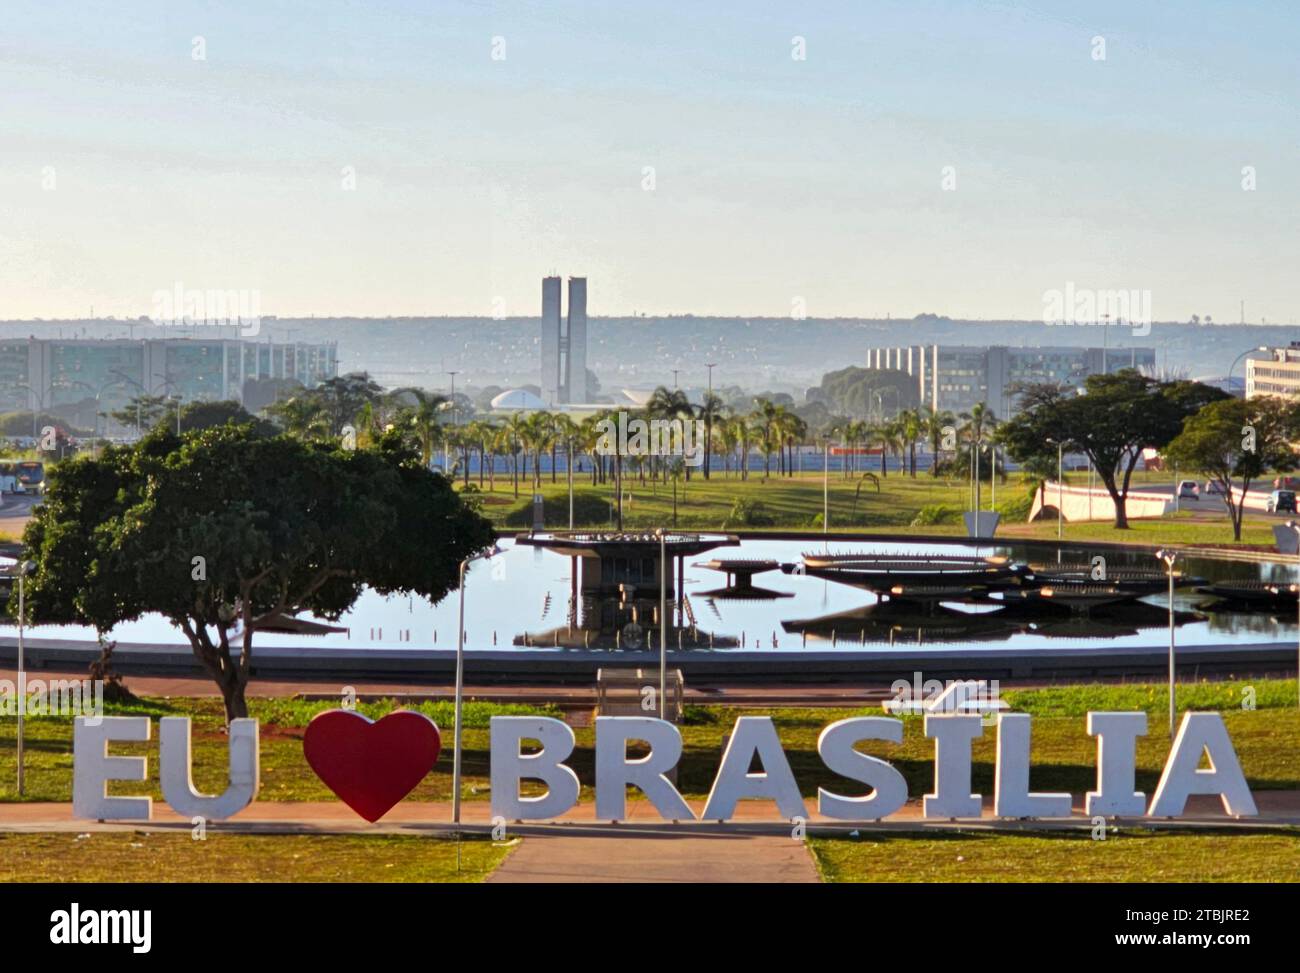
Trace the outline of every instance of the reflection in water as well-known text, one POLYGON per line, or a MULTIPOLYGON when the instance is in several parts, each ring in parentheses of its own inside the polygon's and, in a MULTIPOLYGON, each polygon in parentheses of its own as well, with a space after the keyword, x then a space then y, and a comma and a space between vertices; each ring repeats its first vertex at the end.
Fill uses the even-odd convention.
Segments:
MULTIPOLYGON (((1164 644, 1167 606, 1164 590, 1147 595, 1121 611, 1096 607, 1080 619, 1067 610, 1016 615, 1012 606, 987 597, 978 604, 955 604, 951 597, 906 604, 907 599, 817 577, 775 570, 757 573, 752 584, 782 597, 735 597, 738 576, 719 593, 725 573, 699 563, 706 559, 693 554, 675 561, 668 598, 668 648, 699 649, 800 650, 806 641, 828 649, 834 631, 837 650, 870 652, 916 640, 979 648, 994 645, 1025 651, 1046 647, 1149 647, 1164 644), (846 623, 818 623, 845 614, 846 623)), ((505 539, 503 554, 471 564, 465 592, 466 650, 542 651, 556 647, 628 648, 630 640, 658 647, 658 587, 655 566, 625 561, 622 577, 608 593, 575 590, 574 565, 570 557, 505 539)), ((394 651, 455 648, 459 597, 453 593, 436 604, 402 595, 384 597, 368 590, 334 626, 344 631, 309 636, 287 632, 259 635, 258 646, 293 646, 316 650, 378 648, 394 651)), ((1282 611, 1240 611, 1190 587, 1175 593, 1179 645, 1284 642, 1297 638, 1295 597, 1282 611)), ((1188 558, 1182 570, 1211 584, 1228 580, 1293 584, 1298 573, 1293 560, 1264 563, 1188 558)), ((748 538, 739 544, 722 544, 704 557, 797 565, 814 541, 748 538)), ((1043 571, 1059 567, 1064 574, 1091 563, 1097 551, 1073 544, 1063 549, 1059 560, 1041 549, 998 543, 977 550, 1043 571)), ((814 544, 822 554, 861 554, 866 550, 892 554, 970 557, 976 548, 957 544, 908 543, 902 539, 879 545, 831 540, 814 544)), ((186 645, 184 638, 159 616, 147 616, 106 633, 124 644, 186 645)), ((1150 553, 1105 549, 1108 582, 1120 587, 1122 571, 1150 572, 1159 565, 1150 553)), ((33 639, 72 639, 94 642, 95 632, 86 626, 36 626, 27 633, 33 639)), ((0 637, 14 638, 14 629, 0 627, 0 637)))
MULTIPOLYGON (((982 612, 963 611, 963 606, 943 604, 924 606, 908 601, 883 601, 871 606, 810 619, 793 620, 783 623, 785 631, 802 634, 805 645, 816 639, 837 646, 843 643, 884 643, 891 646, 1007 641, 1017 635, 1032 635, 1049 639, 1110 639, 1138 635, 1143 629, 1168 628, 1168 610, 1140 602, 1111 604, 1083 614, 1067 610, 1028 609, 1021 603, 982 612)), ((1198 613, 1175 611, 1176 627, 1203 620, 1198 613)))

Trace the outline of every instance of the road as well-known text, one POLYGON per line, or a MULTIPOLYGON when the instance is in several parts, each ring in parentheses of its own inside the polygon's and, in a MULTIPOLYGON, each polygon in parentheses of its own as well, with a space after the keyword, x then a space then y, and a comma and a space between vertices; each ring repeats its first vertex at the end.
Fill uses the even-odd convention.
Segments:
POLYGON ((16 538, 21 537, 34 508, 40 501, 40 496, 36 494, 14 494, 4 493, 0 506, 0 534, 12 536, 16 538))

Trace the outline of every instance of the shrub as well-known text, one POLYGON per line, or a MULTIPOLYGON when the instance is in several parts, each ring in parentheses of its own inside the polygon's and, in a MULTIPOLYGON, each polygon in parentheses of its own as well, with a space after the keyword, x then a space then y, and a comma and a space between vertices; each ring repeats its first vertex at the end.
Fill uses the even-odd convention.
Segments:
POLYGON ((774 525, 775 521, 773 517, 767 513, 762 503, 744 498, 737 498, 734 503, 723 525, 724 529, 739 526, 746 526, 753 527, 774 525))
POLYGON ((962 523, 962 511, 954 506, 943 504, 930 504, 921 508, 911 522, 911 526, 916 527, 945 525, 962 523))

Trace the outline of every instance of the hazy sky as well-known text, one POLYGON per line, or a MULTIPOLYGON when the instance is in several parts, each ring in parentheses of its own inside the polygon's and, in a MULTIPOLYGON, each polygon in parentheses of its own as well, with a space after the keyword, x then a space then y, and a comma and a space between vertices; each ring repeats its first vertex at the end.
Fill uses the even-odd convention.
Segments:
POLYGON ((264 314, 492 314, 538 314, 543 274, 588 275, 592 314, 665 313, 788 315, 801 297, 808 315, 1040 317, 1048 288, 1149 289, 1156 319, 1185 319, 1194 313, 1235 321, 1243 297, 1248 320, 1300 320, 1297 262, 1300 9, 1294 0, 1271 2, 788 2, 366 2, 5 0, 0 28, 0 318, 148 314, 160 289, 258 290, 264 314), (1256 190, 1242 190, 1242 167, 1255 166, 1256 190), (956 190, 942 189, 945 166, 955 170, 956 190))

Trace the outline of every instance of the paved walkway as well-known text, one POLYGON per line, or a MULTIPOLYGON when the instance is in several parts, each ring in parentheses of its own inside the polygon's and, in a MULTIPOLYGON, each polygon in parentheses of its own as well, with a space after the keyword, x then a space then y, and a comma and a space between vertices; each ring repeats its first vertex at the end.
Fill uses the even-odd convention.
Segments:
POLYGON ((704 836, 653 831, 634 831, 626 836, 590 835, 571 836, 550 834, 527 837, 487 881, 491 883, 610 882, 692 883, 814 883, 820 880, 805 842, 788 836, 757 835, 740 833, 704 836))
MULTIPOLYGON (((300 802, 257 801, 227 821, 210 823, 209 828, 251 832, 282 833, 401 833, 454 831, 450 802, 400 802, 379 823, 368 824, 339 800, 300 802)), ((652 832, 707 837, 731 836, 737 833, 789 835, 794 825, 780 816, 771 801, 741 801, 728 823, 698 820, 674 823, 663 820, 648 800, 628 800, 626 820, 614 824, 595 819, 594 802, 585 801, 553 821, 505 823, 512 834, 589 835, 620 839, 652 832)), ((923 819, 921 800, 914 799, 885 821, 858 823, 826 818, 815 812, 816 799, 808 799, 807 827, 819 830, 891 830, 914 831, 959 828, 1015 831, 1091 827, 1077 794, 1073 818, 1024 821, 993 818, 991 796, 984 795, 984 817, 952 821, 923 819)), ((190 828, 190 822, 174 813, 166 804, 155 800, 151 822, 93 822, 73 817, 70 802, 0 803, 0 832, 35 831, 73 832, 148 829, 190 828)), ((1259 815, 1237 819, 1225 815, 1217 797, 1190 797, 1185 816, 1176 820, 1142 818, 1120 819, 1123 826, 1272 828, 1281 826, 1300 827, 1300 791, 1254 791, 1259 815)), ((488 831, 493 824, 488 801, 473 800, 462 803, 461 830, 488 831)), ((687 802, 697 817, 702 811, 704 801, 693 799, 687 802)))
MULTIPOLYGON (((862 824, 829 820, 811 812, 805 829, 780 819, 770 802, 741 802, 733 819, 725 824, 701 821, 674 823, 663 821, 647 801, 628 801, 628 820, 615 824, 595 821, 593 803, 583 803, 555 822, 506 823, 506 838, 525 838, 489 880, 493 882, 819 882, 803 834, 918 833, 956 830, 1010 833, 1092 828, 1091 822, 1078 807, 1072 820, 1008 821, 993 818, 986 799, 985 817, 954 822, 923 820, 919 801, 913 801, 886 821, 862 824)), ((449 834, 455 831, 485 833, 493 828, 488 802, 473 800, 462 805, 462 824, 453 826, 449 802, 401 802, 380 823, 368 824, 339 801, 321 802, 255 802, 230 821, 209 823, 209 833, 227 831, 258 834, 449 834)), ((74 818, 69 803, 0 804, 0 833, 188 832, 193 824, 157 801, 150 822, 94 822, 74 818)), ((1250 819, 1229 819, 1215 799, 1193 798, 1188 805, 1189 816, 1175 821, 1139 818, 1120 821, 1123 826, 1189 829, 1212 827, 1246 831, 1262 828, 1300 827, 1300 791, 1265 791, 1254 794, 1261 815, 1250 819)), ((699 815, 703 802, 690 801, 693 812, 699 815)))

